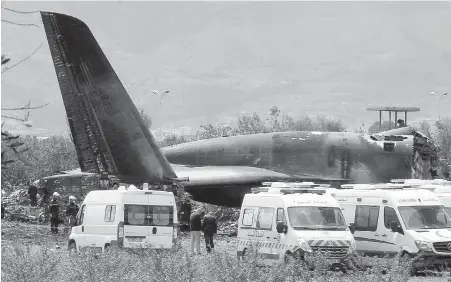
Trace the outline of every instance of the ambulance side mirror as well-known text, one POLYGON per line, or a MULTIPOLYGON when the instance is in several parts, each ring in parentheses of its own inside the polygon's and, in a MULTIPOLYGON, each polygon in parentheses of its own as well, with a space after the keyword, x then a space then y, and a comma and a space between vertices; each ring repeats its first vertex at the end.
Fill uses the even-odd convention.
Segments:
POLYGON ((390 224, 390 228, 392 232, 403 234, 403 231, 399 223, 395 221, 391 221, 390 224))
POLYGON ((355 223, 351 223, 349 226, 349 229, 352 234, 356 233, 355 232, 355 223))
POLYGON ((277 232, 280 233, 285 233, 286 235, 287 231, 287 225, 285 225, 282 221, 278 221, 276 227, 277 232))

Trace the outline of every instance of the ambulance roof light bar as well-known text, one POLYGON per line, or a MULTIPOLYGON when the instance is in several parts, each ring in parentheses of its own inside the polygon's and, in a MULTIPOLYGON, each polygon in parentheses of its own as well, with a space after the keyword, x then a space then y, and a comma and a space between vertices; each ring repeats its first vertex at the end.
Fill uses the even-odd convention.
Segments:
POLYGON ((312 182, 262 182, 263 186, 277 188, 311 188, 321 186, 318 184, 316 184, 312 182))
POLYGON ((299 193, 303 194, 304 193, 317 194, 321 195, 327 192, 325 190, 313 189, 304 189, 294 188, 290 188, 288 189, 280 189, 280 193, 285 194, 290 194, 299 193))
POLYGON ((284 188, 278 188, 272 189, 269 187, 260 187, 258 188, 252 188, 251 191, 253 194, 257 194, 263 192, 272 192, 285 194, 304 193, 323 194, 327 192, 324 190, 315 189, 297 188, 290 188, 292 187, 284 188))

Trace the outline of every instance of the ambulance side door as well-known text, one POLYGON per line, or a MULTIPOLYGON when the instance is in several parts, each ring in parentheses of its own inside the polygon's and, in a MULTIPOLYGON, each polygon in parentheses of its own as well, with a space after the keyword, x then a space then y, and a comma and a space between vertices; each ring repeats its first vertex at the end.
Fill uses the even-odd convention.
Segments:
POLYGON ((380 212, 380 205, 365 205, 357 204, 355 211, 355 230, 354 237, 356 241, 357 249, 358 252, 367 253, 379 253, 381 249, 380 231, 378 227, 380 212))
POLYGON ((249 251, 250 246, 256 244, 256 235, 257 233, 256 226, 258 210, 258 207, 252 206, 244 206, 242 216, 240 219, 238 234, 238 245, 239 243, 238 251, 240 252, 245 249, 249 251))
POLYGON ((405 240, 405 235, 397 232, 392 232, 390 225, 393 220, 399 224, 400 222, 395 209, 389 206, 385 206, 383 214, 383 220, 381 220, 381 240, 384 246, 380 249, 383 249, 385 253, 392 255, 396 255, 405 240))
MULTIPOLYGON (((278 233, 276 229, 276 226, 274 226, 276 236, 274 253, 277 253, 279 256, 279 258, 284 256, 286 251, 286 245, 288 244, 287 240, 288 238, 288 234, 282 233, 278 233)), ((282 207, 278 207, 280 208, 277 208, 275 225, 276 224, 277 226, 277 222, 281 221, 286 225, 287 225, 287 221, 285 211, 286 210, 282 207)))
POLYGON ((268 259, 274 259, 274 256, 272 254, 272 244, 278 239, 274 239, 276 236, 275 231, 274 233, 275 228, 274 224, 275 220, 275 207, 260 207, 258 212, 257 221, 256 240, 259 242, 258 247, 258 252, 262 254, 263 258, 268 259))

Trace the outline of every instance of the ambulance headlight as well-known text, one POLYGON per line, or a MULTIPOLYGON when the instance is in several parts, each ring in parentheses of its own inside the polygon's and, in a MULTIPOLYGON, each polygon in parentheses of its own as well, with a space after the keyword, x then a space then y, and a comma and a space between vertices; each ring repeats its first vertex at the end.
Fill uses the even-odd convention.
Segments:
POLYGON ((311 253, 312 251, 311 247, 309 245, 302 237, 298 237, 297 240, 297 242, 299 246, 303 251, 311 253))
POLYGON ((426 241, 415 241, 415 243, 418 249, 421 251, 427 252, 428 251, 433 251, 433 248, 431 243, 426 241))

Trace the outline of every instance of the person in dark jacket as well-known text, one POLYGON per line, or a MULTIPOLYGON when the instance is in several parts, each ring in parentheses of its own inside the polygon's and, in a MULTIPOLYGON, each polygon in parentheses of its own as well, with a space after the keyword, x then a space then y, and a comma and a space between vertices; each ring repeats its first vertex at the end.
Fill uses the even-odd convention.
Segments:
POLYGON ((188 223, 191 217, 192 206, 190 202, 189 198, 185 197, 187 198, 183 198, 181 204, 181 208, 182 222, 184 222, 188 223))
POLYGON ((48 207, 49 211, 51 227, 51 232, 54 234, 58 234, 59 214, 59 193, 55 192, 54 192, 52 196, 52 200, 50 202, 48 207))
POLYGON ((191 244, 191 254, 194 255, 194 248, 196 245, 197 252, 198 254, 202 253, 200 251, 200 237, 201 233, 202 225, 203 210, 200 209, 191 214, 190 221, 191 244))
POLYGON ((213 235, 217 234, 217 223, 216 219, 210 211, 204 218, 201 229, 203 230, 206 246, 207 252, 210 253, 212 249, 214 249, 213 235))
POLYGON ((30 204, 31 206, 35 206, 37 205, 37 201, 38 187, 34 184, 36 183, 31 183, 33 184, 29 184, 28 193, 30 200, 30 204))
POLYGON ((69 218, 69 224, 72 228, 75 224, 75 220, 77 213, 78 215, 79 208, 76 204, 75 202, 76 198, 74 196, 70 196, 69 199, 69 203, 66 208, 66 216, 70 217, 69 218))

